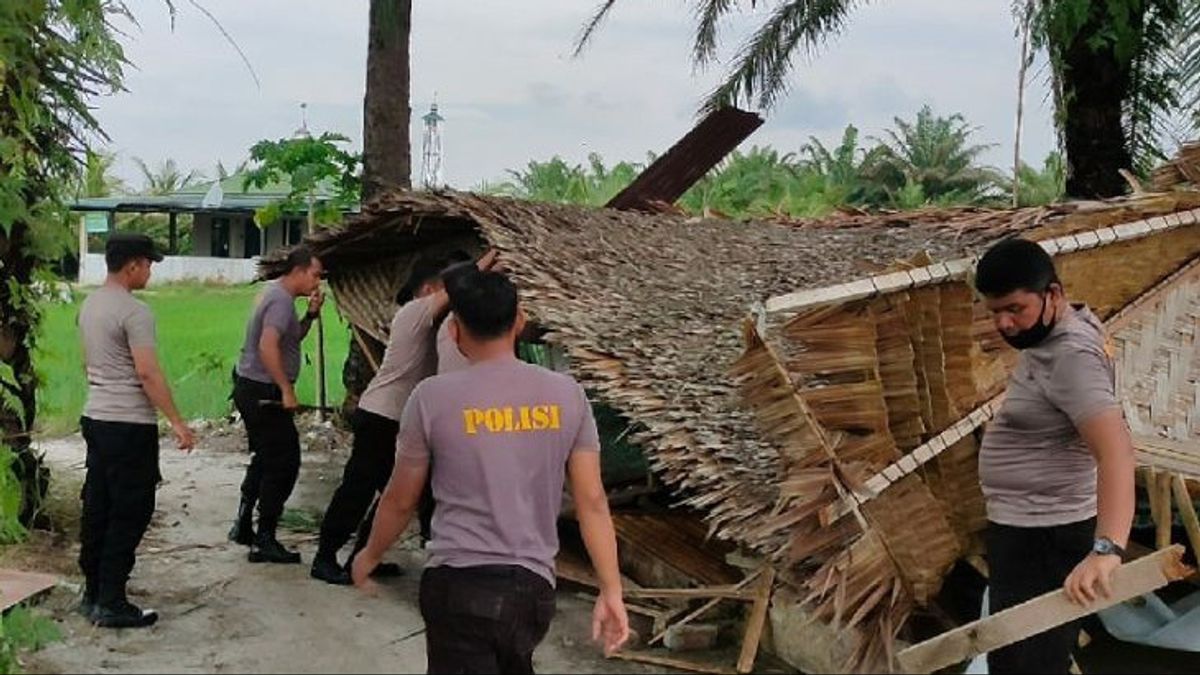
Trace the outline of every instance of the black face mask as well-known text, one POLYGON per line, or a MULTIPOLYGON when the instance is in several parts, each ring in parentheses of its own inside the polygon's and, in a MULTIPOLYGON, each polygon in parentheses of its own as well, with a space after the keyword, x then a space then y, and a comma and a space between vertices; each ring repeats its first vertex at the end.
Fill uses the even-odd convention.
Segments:
POLYGON ((1048 323, 1043 319, 1048 301, 1049 291, 1043 295, 1043 302, 1038 317, 1038 321, 1033 326, 1014 335, 1001 334, 1004 340, 1015 349, 1022 350, 1037 346, 1046 338, 1053 329, 1057 320, 1057 315, 1048 323))

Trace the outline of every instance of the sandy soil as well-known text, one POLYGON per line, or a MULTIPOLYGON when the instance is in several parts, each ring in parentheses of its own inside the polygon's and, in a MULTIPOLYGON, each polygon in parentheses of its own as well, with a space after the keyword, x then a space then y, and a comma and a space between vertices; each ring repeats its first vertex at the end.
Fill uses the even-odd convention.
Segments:
MULTIPOLYGON (((63 628, 65 640, 25 659, 29 672, 150 673, 177 672, 337 672, 372 673, 425 672, 425 646, 416 599, 422 555, 410 541, 398 545, 391 558, 405 567, 409 574, 388 584, 382 597, 370 598, 351 588, 329 586, 308 578, 308 564, 315 549, 315 534, 293 532, 281 533, 280 539, 304 553, 303 566, 252 565, 246 562, 246 550, 224 539, 235 509, 239 483, 247 460, 241 428, 215 424, 203 429, 201 446, 189 457, 164 440, 161 465, 165 480, 160 488, 155 519, 142 545, 129 592, 135 603, 161 611, 160 624, 143 631, 98 630, 71 612, 78 598, 68 585, 57 589, 45 604, 63 628)), ((604 660, 588 639, 591 605, 572 592, 560 593, 558 618, 536 657, 537 668, 544 672, 643 673, 655 672, 633 664, 604 660)), ((340 431, 311 424, 302 434, 306 450, 300 481, 288 507, 322 511, 340 477, 349 443, 340 431)), ((84 452, 78 435, 41 444, 56 471, 81 483, 84 452)), ((70 575, 78 548, 75 541, 63 537, 43 543, 52 559, 41 565, 70 575)), ((67 579, 78 585, 78 575, 67 579)))

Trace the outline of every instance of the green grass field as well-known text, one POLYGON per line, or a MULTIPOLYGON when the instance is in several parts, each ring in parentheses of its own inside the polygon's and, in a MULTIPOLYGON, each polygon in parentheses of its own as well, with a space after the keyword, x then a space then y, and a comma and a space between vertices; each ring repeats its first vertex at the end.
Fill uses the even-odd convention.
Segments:
MULTIPOLYGON (((157 320, 159 356, 182 414, 189 419, 218 417, 228 413, 231 404, 227 399, 231 389, 230 373, 241 347, 246 323, 261 285, 231 287, 203 285, 173 285, 158 287, 152 286, 137 295, 149 304, 157 320)), ((34 364, 41 380, 38 395, 37 431, 51 436, 76 430, 87 392, 76 320, 79 305, 86 294, 82 291, 71 304, 59 303, 46 306, 34 364)), ((330 405, 340 405, 344 393, 340 374, 350 339, 346 324, 338 315, 331 299, 324 306, 327 400, 330 405)), ((304 344, 305 357, 296 391, 302 404, 316 405, 317 340, 315 327, 304 344)))

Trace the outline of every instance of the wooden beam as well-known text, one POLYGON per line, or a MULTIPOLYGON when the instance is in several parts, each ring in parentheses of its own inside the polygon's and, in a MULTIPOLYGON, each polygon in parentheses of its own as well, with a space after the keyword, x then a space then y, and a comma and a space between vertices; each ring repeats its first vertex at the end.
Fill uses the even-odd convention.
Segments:
POLYGON ((1182 563, 1182 546, 1173 546, 1118 568, 1114 574, 1112 596, 1087 607, 1077 605, 1068 600, 1064 591, 1060 589, 905 649, 896 656, 905 673, 930 673, 977 656, 1015 643, 1048 630, 1160 588, 1171 582, 1187 577, 1192 571, 1182 563))
POLYGON ((625 597, 632 599, 652 599, 656 598, 679 599, 702 599, 711 598, 731 600, 754 601, 757 597, 757 593, 750 591, 741 590, 734 586, 714 586, 689 589, 632 589, 625 591, 625 597))
POLYGON ((682 671, 700 673, 707 673, 715 675, 737 675, 737 671, 720 665, 697 662, 674 658, 670 658, 635 652, 618 652, 609 657, 616 659, 656 666, 682 671))
POLYGON ((1187 486, 1182 476, 1174 474, 1172 482, 1176 506, 1180 513, 1193 553, 1197 560, 1200 560, 1200 522, 1187 486))
POLYGON ((1157 472, 1155 488, 1151 493, 1151 499, 1156 499, 1159 503, 1159 519, 1156 523, 1156 548, 1163 549, 1171 545, 1173 521, 1173 514, 1171 492, 1172 494, 1172 476, 1168 471, 1157 472))
MULTIPOLYGON (((676 626, 682 626, 690 623, 714 608, 724 599, 721 598, 714 598, 696 610, 690 613, 673 624, 658 631, 648 644, 648 646, 652 646, 658 642, 665 638, 668 628, 676 626)), ((762 570, 760 569, 738 584, 736 588, 741 589, 750 584, 762 574, 762 570)))
POLYGON ((606 204, 607 208, 626 210, 653 210, 656 203, 672 204, 764 123, 764 119, 757 114, 730 107, 725 107, 711 113, 671 148, 648 167, 629 185, 606 204))
POLYGON ((756 597, 748 621, 737 666, 737 672, 743 674, 752 672, 757 656, 761 639, 765 626, 775 579, 775 571, 773 567, 767 567, 759 581, 756 597))
POLYGON ((352 321, 350 324, 352 333, 356 342, 367 360, 371 368, 373 373, 378 373, 379 365, 368 345, 362 336, 360 330, 352 321))

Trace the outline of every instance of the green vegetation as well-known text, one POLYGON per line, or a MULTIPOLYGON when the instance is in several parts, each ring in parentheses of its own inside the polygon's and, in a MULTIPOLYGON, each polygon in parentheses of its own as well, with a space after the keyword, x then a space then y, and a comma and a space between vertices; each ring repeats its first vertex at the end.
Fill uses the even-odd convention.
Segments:
MULTIPOLYGON (((138 295, 149 304, 156 318, 160 359, 182 414, 188 419, 220 417, 230 411, 231 372, 242 344, 246 322, 261 286, 228 287, 193 285, 154 286, 152 280, 150 288, 138 295)), ((75 431, 86 397, 86 386, 75 319, 83 296, 77 294, 71 304, 60 303, 47 306, 36 358, 40 384, 38 402, 39 432, 51 434, 75 431)), ((326 327, 326 364, 341 363, 346 357, 349 338, 348 331, 334 328, 341 322, 332 303, 327 303, 322 311, 326 327)), ((316 404, 316 336, 315 329, 304 343, 305 362, 296 388, 302 403, 316 404)), ((339 377, 327 377, 330 401, 339 401, 344 394, 339 377)))
POLYGON ((21 672, 19 654, 23 651, 36 651, 63 638, 57 625, 52 620, 35 614, 23 606, 19 605, 0 617, 0 675, 7 675, 21 672))
MULTIPOLYGON (((1011 178, 979 163, 980 155, 991 146, 972 142, 977 130, 960 115, 938 116, 927 105, 913 120, 895 119, 893 128, 885 130, 883 139, 870 137, 864 145, 857 127, 847 126, 839 143, 831 149, 815 138, 794 153, 756 145, 746 152, 736 151, 680 198, 679 205, 690 213, 734 218, 793 217, 820 217, 842 208, 894 209, 964 205, 1005 206, 1011 203, 1011 178)), ((510 171, 510 181, 482 188, 486 191, 534 201, 601 206, 631 182, 645 165, 624 161, 609 167, 594 153, 585 165, 571 165, 559 157, 529 163, 524 169, 510 171)), ((1060 154, 1052 153, 1038 170, 1025 165, 1019 175, 1022 205, 1048 204, 1062 198, 1066 167, 1060 154)))

